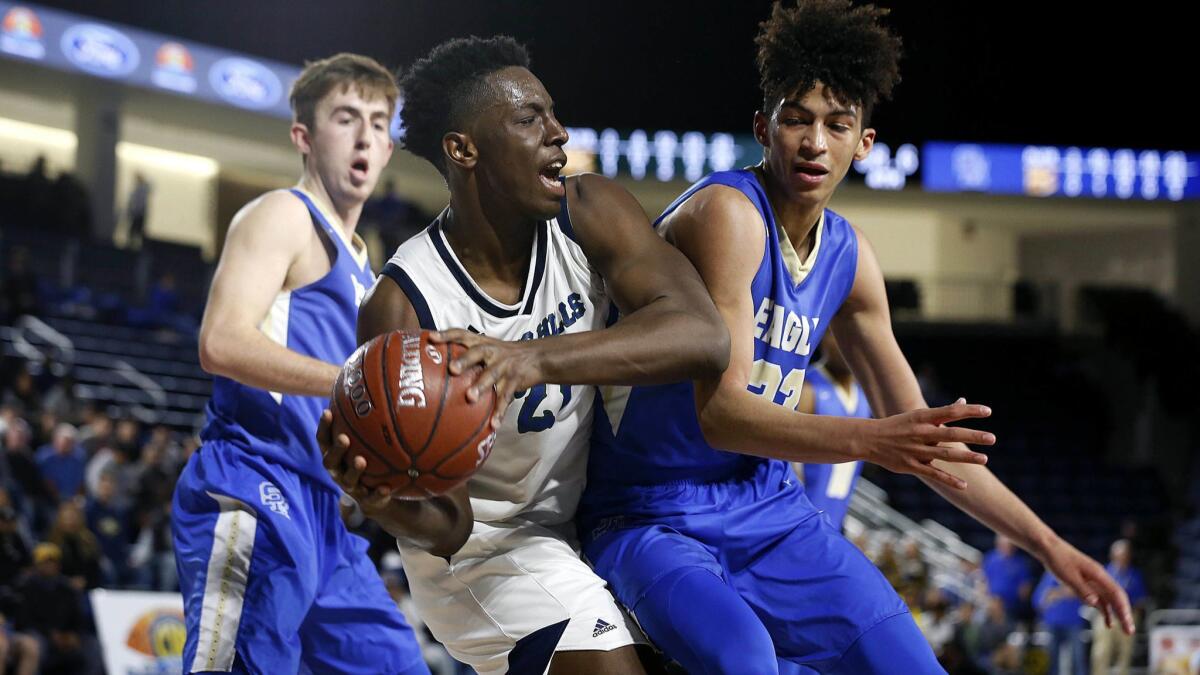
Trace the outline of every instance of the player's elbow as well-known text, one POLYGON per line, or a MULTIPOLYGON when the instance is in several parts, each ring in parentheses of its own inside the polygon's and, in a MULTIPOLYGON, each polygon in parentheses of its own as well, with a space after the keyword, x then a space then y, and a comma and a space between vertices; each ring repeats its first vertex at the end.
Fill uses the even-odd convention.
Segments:
POLYGON ((731 343, 729 332, 723 321, 718 316, 716 321, 704 322, 704 331, 701 337, 702 351, 702 374, 706 377, 719 378, 725 371, 729 363, 731 343))
POLYGON ((198 341, 199 360, 202 369, 212 375, 224 375, 228 370, 231 354, 228 340, 218 332, 202 327, 198 341))
POLYGON ((700 428, 706 441, 710 446, 718 448, 725 448, 729 446, 731 437, 729 431, 732 427, 730 417, 727 412, 722 387, 718 384, 712 394, 704 401, 698 405, 697 416, 700 428))

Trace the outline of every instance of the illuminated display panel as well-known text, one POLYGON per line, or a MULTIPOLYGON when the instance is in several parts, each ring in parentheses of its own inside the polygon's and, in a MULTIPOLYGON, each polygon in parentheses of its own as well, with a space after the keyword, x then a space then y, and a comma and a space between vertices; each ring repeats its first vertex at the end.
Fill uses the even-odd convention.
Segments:
POLYGON ((1179 200, 1200 198, 1200 153, 1172 151, 936 142, 925 143, 922 154, 922 177, 925 190, 940 192, 976 192, 1040 197, 1107 198, 1134 200, 1179 200))

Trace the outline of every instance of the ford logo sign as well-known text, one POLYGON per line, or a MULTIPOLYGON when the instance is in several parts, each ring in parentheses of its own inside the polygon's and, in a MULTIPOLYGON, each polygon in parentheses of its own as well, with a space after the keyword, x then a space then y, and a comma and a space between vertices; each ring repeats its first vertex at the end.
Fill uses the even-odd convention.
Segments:
POLYGON ((66 30, 61 39, 61 47, 67 59, 86 72, 103 77, 122 77, 131 73, 139 64, 139 54, 133 42, 122 33, 101 24, 84 23, 75 25, 66 30))
POLYGON ((213 65, 209 73, 210 84, 222 98, 237 106, 252 109, 266 109, 276 104, 280 99, 282 88, 280 81, 273 71, 254 61, 238 57, 229 57, 220 60, 213 65))

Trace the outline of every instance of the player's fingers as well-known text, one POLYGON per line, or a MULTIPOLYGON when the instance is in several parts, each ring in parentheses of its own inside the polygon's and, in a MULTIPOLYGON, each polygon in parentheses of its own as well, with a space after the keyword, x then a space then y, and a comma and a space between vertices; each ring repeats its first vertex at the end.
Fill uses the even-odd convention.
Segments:
POLYGON ((471 347, 451 361, 450 366, 450 370, 452 374, 457 375, 468 371, 473 367, 478 365, 485 366, 490 363, 494 356, 494 349, 489 345, 481 345, 471 347))
POLYGON ((391 489, 386 486, 381 486, 369 492, 363 501, 360 502, 366 510, 377 511, 386 507, 391 497, 391 489))
POLYGON ((1132 635, 1134 631, 1134 624, 1132 610, 1126 592, 1106 573, 1099 569, 1097 564, 1096 569, 1090 569, 1086 575, 1092 587, 1096 589, 1100 597, 1100 603, 1105 611, 1106 619, 1110 616, 1116 619, 1125 633, 1132 635))
POLYGON ((515 392, 509 384, 501 382, 502 386, 494 387, 495 401, 494 411, 492 417, 492 429, 498 431, 502 424, 505 415, 514 398, 515 392))
POLYGON ((435 343, 457 343, 469 347, 479 342, 480 336, 469 331, 455 328, 431 332, 429 335, 429 341, 435 343))
POLYGON ((921 462, 927 462, 936 459, 956 463, 979 464, 986 464, 988 459, 987 455, 963 448, 943 445, 931 445, 925 447, 920 456, 921 462))
POLYGON ((358 486, 362 474, 366 467, 366 459, 360 455, 353 455, 346 464, 346 468, 341 477, 341 482, 344 486, 358 486))
POLYGON ((977 404, 968 404, 961 397, 956 403, 939 407, 917 411, 915 417, 918 421, 936 424, 944 424, 964 419, 975 418, 984 418, 991 415, 991 410, 988 406, 977 404))
POLYGON ((332 428, 333 414, 331 410, 327 408, 321 414, 316 434, 316 437, 323 450, 329 445, 332 445, 333 439, 332 428))
POLYGON ((960 427, 950 427, 938 426, 930 435, 930 441, 935 443, 942 442, 955 442, 973 445, 983 445, 987 446, 994 445, 996 439, 993 433, 960 427))
POLYGON ((917 462, 914 467, 912 473, 919 475, 938 482, 950 488, 958 490, 962 490, 967 487, 967 483, 963 480, 949 473, 931 465, 917 462))
POLYGON ((489 367, 482 370, 468 389, 466 393, 469 402, 474 403, 484 396, 486 392, 499 385, 505 375, 499 368, 489 367))

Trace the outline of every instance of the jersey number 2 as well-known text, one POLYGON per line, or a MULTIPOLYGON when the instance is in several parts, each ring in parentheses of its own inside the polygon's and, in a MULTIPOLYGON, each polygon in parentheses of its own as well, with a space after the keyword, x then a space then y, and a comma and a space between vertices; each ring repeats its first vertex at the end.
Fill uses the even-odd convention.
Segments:
POLYGON ((548 388, 557 388, 561 402, 558 407, 559 412, 571 401, 571 386, 551 384, 539 384, 526 391, 516 393, 515 398, 525 398, 518 416, 518 433, 542 432, 552 427, 556 419, 556 413, 549 409, 543 409, 540 415, 538 412, 548 397, 548 388))
POLYGON ((755 394, 772 402, 776 402, 777 394, 782 394, 785 398, 781 405, 790 410, 796 410, 799 403, 805 377, 805 369, 791 369, 785 376, 781 367, 777 364, 762 359, 754 361, 748 384, 748 390, 755 394))

